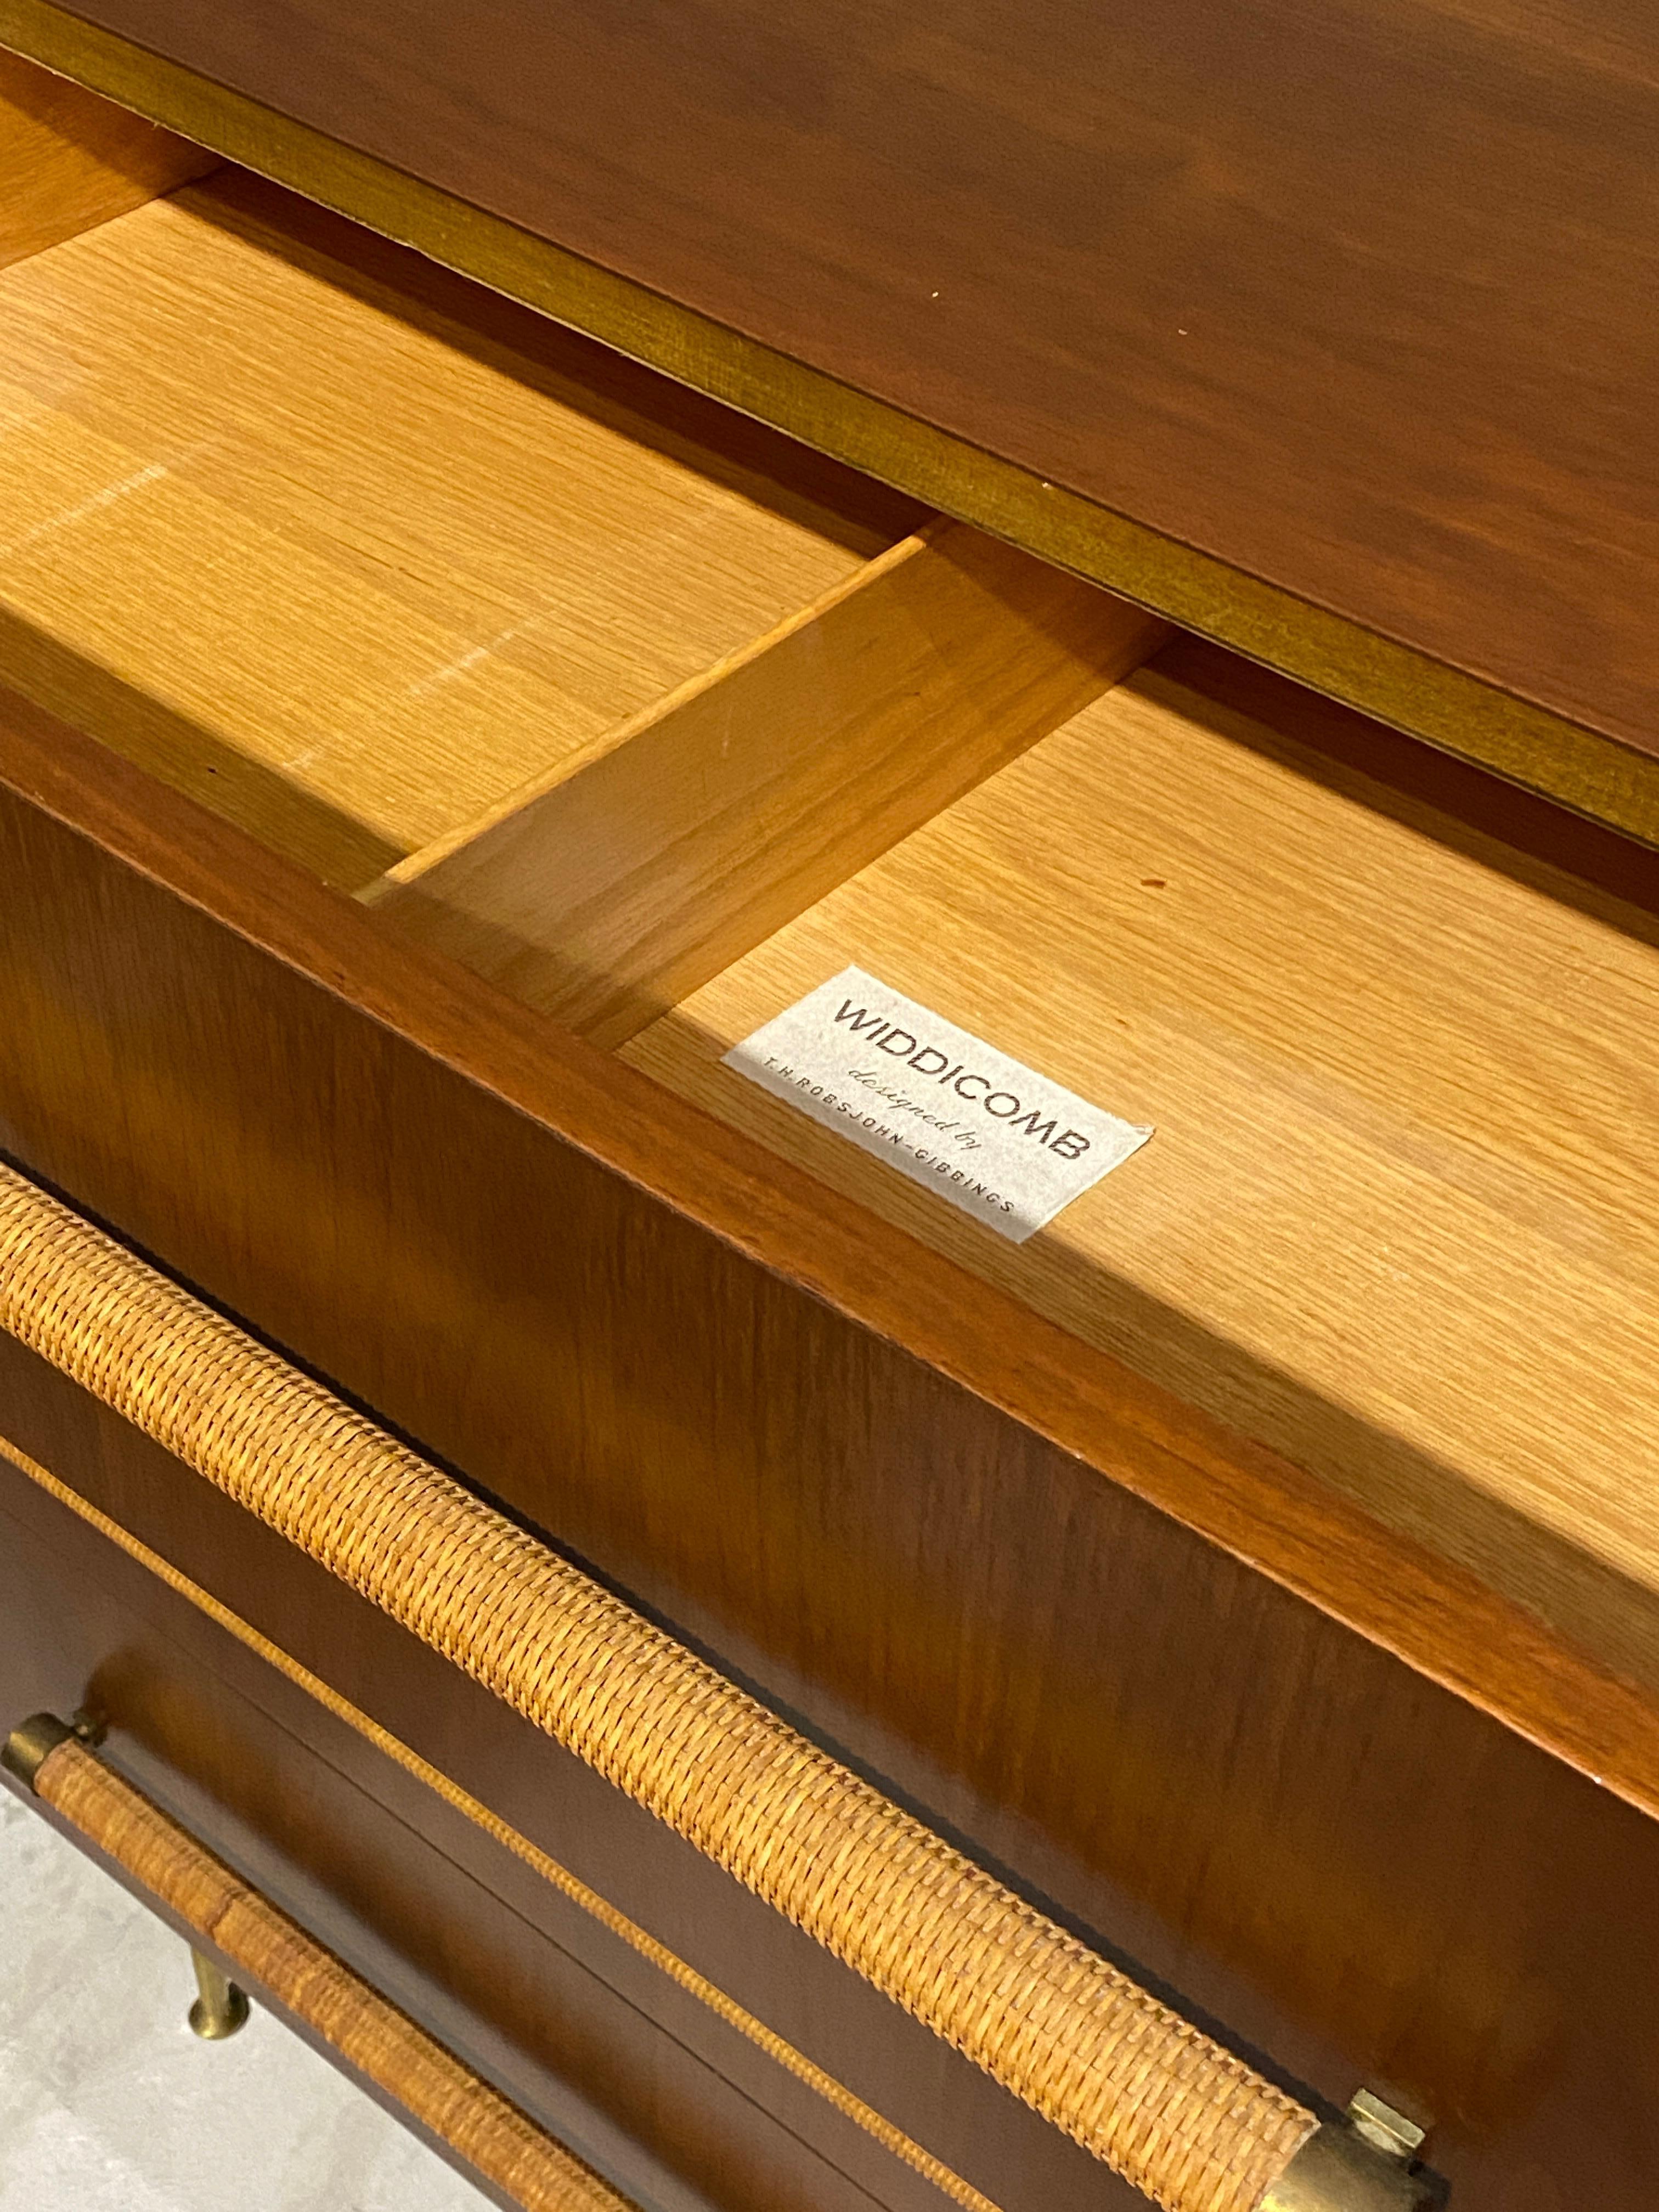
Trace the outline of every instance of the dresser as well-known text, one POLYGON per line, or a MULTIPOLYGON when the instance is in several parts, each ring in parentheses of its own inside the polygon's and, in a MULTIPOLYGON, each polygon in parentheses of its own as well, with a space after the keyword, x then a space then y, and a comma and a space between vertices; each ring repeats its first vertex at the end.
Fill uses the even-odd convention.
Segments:
POLYGON ((1652 170, 1659 33, 1612 6, 1268 5, 655 7, 0 0, 0 1662, 9 1783, 139 1892, 198 1953, 208 2025, 231 1977, 404 2110, 503 2204, 674 2212, 1644 2212, 1659 2191, 1659 636, 1652 170))

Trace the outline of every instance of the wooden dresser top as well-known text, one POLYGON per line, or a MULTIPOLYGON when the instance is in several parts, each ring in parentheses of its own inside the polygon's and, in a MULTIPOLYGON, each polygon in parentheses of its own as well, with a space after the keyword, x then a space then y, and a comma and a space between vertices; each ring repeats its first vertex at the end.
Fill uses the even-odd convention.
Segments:
POLYGON ((464 9, 423 0, 0 0, 0 39, 920 494, 1387 719, 1659 842, 1659 15, 1639 0, 819 0, 812 7, 745 0, 474 0, 464 9))

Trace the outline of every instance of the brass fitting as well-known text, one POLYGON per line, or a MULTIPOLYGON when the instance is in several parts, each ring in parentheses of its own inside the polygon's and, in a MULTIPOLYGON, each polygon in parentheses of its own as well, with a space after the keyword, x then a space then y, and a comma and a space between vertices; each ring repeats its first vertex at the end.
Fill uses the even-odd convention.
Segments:
POLYGON ((33 1792, 37 1773, 47 1757, 64 1742, 76 1739, 76 1730, 49 1712, 39 1712, 28 1717, 11 1731, 0 1748, 0 1765, 33 1792))
POLYGON ((1257 2212, 1417 2212, 1431 2202, 1427 2181, 1410 2164, 1423 2132, 1370 2092, 1362 2090, 1351 2104, 1345 2120, 1320 2124, 1261 2200, 1257 2212))
POLYGON ((194 1949, 191 1954, 199 1995, 188 2011, 189 2027, 203 2040, 223 2040, 234 2036, 246 2023, 249 2015, 249 2001, 244 1990, 224 1973, 216 1962, 194 1949))

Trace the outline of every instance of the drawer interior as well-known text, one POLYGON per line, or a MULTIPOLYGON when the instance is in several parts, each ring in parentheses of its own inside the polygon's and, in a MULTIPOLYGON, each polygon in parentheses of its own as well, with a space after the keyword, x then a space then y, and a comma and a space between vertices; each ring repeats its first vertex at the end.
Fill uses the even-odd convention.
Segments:
POLYGON ((10 52, 0 50, 0 270, 149 201, 161 193, 219 166, 216 157, 10 52))
POLYGON ((664 380, 240 172, 224 170, 0 271, 0 665, 10 684, 234 818, 338 886, 358 888, 844 580, 910 526, 906 503, 664 380))
POLYGON ((1659 1330, 1659 929, 1655 859, 1316 699, 883 489, 270 186, 225 169, 0 270, 0 677, 367 902, 382 924, 441 948, 1055 1322, 1306 1467, 1650 1681, 1659 1677, 1659 1462, 1650 1377, 1659 1330), (852 963, 1087 1100, 1158 1133, 1024 1244, 1014 1244, 721 1065, 726 1048, 852 963))
POLYGON ((1581 1636, 1632 1674, 1659 1678, 1659 1437, 1652 1388, 1659 1325, 1659 937, 1656 859, 1191 639, 1179 641, 620 1047, 629 1061, 1092 1343, 1327 1479, 1581 1636), (851 963, 1125 1120, 1155 1127, 1154 1139, 1024 1244, 1014 1244, 722 1064, 725 1050, 851 963))

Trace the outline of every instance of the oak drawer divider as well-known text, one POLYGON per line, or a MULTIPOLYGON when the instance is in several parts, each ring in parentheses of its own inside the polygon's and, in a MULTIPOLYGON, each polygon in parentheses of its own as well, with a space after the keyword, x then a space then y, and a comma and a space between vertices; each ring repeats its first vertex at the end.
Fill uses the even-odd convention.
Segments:
POLYGON ((20 261, 126 212, 220 165, 218 157, 15 53, 0 51, 0 269, 20 261))
POLYGON ((520 789, 486 815, 410 855, 359 895, 384 916, 605 1048, 619 1044, 1108 690, 1165 641, 1169 627, 1133 605, 963 526, 940 520, 877 557, 803 611, 520 789))

